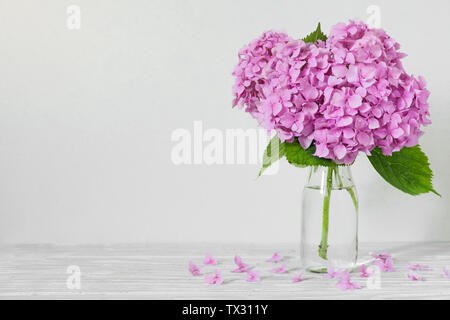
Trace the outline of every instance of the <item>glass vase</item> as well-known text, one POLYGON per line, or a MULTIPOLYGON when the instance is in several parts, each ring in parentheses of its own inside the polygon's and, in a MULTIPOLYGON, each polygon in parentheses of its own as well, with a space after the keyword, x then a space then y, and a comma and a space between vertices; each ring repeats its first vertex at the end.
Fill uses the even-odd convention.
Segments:
POLYGON ((301 229, 301 244, 300 251, 302 267, 313 272, 326 272, 329 267, 335 269, 352 269, 356 264, 358 249, 358 201, 356 189, 352 178, 350 166, 339 165, 331 167, 310 167, 306 184, 303 190, 301 229))

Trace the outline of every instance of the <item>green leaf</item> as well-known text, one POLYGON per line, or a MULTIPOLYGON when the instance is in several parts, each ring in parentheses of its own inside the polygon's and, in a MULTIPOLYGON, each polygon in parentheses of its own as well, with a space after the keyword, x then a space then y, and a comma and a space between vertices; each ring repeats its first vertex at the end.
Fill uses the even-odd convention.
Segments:
POLYGON ((392 156, 385 156, 380 148, 376 147, 371 152, 371 156, 368 156, 369 160, 375 169, 388 183, 406 193, 413 195, 418 195, 423 193, 432 192, 440 196, 433 188, 432 183, 432 179, 433 173, 429 166, 428 158, 418 145, 413 147, 403 147, 400 151, 392 153, 392 156))
POLYGON ((261 175, 267 168, 280 159, 285 156, 285 143, 281 143, 281 142, 277 135, 275 135, 270 141, 266 148, 266 149, 263 155, 263 165, 260 171, 259 172, 258 176, 262 176, 261 175))
POLYGON ((327 40, 327 36, 321 31, 321 27, 320 22, 319 22, 317 27, 315 31, 314 31, 304 38, 303 39, 304 42, 307 43, 313 43, 318 41, 319 40, 325 41, 327 40))
POLYGON ((297 139, 290 143, 285 143, 286 154, 286 158, 290 164, 298 167, 317 166, 323 166, 332 167, 338 165, 330 159, 320 158, 313 155, 315 151, 315 146, 313 145, 306 149, 306 150, 302 148, 297 139))

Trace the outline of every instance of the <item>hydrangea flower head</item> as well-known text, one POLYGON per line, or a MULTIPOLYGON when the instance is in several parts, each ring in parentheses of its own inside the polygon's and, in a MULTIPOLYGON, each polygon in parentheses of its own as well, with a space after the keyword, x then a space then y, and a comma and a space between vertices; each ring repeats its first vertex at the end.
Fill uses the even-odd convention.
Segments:
POLYGON ((333 160, 337 163, 351 164, 360 151, 369 155, 372 148, 380 147, 385 155, 389 155, 405 146, 410 147, 416 145, 422 133, 421 126, 430 124, 427 99, 430 94, 422 77, 416 78, 406 73, 400 60, 406 55, 398 51, 400 45, 381 29, 372 29, 362 22, 351 20, 349 24, 341 23, 333 26, 326 42, 306 43, 301 40, 295 40, 281 32, 269 31, 243 48, 239 53, 239 61, 233 73, 236 79, 233 88, 234 106, 246 107, 245 111, 251 114, 264 129, 276 131, 281 141, 293 142, 296 138, 305 149, 314 144, 316 156, 333 160))

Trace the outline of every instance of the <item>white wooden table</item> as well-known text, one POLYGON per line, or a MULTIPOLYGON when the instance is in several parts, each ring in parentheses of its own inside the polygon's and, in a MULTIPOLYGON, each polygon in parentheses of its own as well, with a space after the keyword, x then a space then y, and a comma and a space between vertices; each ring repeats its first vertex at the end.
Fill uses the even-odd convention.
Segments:
POLYGON ((295 244, 259 245, 229 244, 165 244, 94 246, 58 246, 36 245, 4 246, 0 248, 0 299, 214 299, 411 299, 450 299, 450 279, 441 276, 443 267, 450 268, 450 243, 385 243, 360 245, 360 262, 369 261, 369 252, 390 252, 393 256, 397 272, 381 273, 381 289, 367 289, 366 279, 360 278, 358 273, 352 273, 352 279, 362 285, 364 289, 351 291, 342 291, 335 287, 336 280, 323 279, 322 275, 310 273, 306 274, 307 281, 292 284, 291 280, 299 271, 298 251, 295 244), (188 270, 188 262, 192 260, 201 266, 205 253, 211 253, 220 263, 216 266, 207 266, 202 269, 204 273, 220 269, 225 280, 224 285, 210 285, 205 282, 203 276, 193 277, 188 270), (234 266, 233 258, 236 253, 245 261, 261 272, 261 283, 249 283, 244 281, 245 274, 230 273, 234 266), (289 272, 285 274, 274 274, 269 272, 275 265, 265 262, 276 250, 285 257, 289 272), (412 281, 408 279, 405 262, 425 264, 433 267, 431 271, 418 272, 426 281, 412 281), (70 266, 78 266, 81 272, 80 279, 81 289, 68 288, 66 282, 69 275, 66 270, 70 266))

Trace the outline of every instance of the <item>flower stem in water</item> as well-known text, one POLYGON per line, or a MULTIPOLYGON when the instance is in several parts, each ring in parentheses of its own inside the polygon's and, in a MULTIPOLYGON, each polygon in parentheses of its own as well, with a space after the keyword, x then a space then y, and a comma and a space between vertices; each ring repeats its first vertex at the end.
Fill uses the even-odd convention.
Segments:
POLYGON ((332 177, 334 169, 333 167, 328 167, 327 172, 326 188, 324 192, 323 205, 323 212, 322 231, 321 242, 319 246, 319 256, 327 261, 328 238, 329 211, 330 199, 332 187, 332 177))

